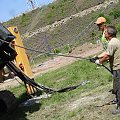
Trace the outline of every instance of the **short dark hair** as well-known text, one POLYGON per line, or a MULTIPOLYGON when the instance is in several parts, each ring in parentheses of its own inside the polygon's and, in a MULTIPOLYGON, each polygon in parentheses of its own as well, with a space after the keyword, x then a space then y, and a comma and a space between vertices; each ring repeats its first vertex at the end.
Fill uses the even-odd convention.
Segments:
POLYGON ((107 26, 106 28, 109 35, 111 35, 111 37, 116 37, 117 32, 117 28, 116 30, 115 26, 107 26))

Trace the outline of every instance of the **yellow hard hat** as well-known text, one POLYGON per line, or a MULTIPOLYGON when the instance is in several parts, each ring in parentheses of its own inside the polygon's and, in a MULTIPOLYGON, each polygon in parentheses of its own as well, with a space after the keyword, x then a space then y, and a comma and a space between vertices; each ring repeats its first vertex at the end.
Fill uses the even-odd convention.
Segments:
POLYGON ((106 19, 104 17, 100 17, 96 20, 95 24, 99 24, 107 22, 106 21, 106 19))

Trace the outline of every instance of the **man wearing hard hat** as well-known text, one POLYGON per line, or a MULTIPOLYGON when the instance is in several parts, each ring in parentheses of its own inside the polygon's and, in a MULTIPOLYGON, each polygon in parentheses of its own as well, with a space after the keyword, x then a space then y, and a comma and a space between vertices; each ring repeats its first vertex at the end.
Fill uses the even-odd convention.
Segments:
POLYGON ((103 49, 106 51, 108 43, 108 42, 105 37, 104 33, 106 26, 106 19, 103 17, 99 17, 96 21, 95 23, 98 27, 101 32, 102 30, 102 35, 101 42, 103 46, 103 49))

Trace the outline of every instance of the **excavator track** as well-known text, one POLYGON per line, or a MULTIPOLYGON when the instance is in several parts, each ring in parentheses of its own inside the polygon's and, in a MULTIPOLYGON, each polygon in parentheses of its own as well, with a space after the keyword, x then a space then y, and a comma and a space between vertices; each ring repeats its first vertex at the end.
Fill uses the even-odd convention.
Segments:
POLYGON ((13 93, 7 90, 2 90, 4 91, 0 91, 0 113, 10 113, 14 111, 16 109, 17 105, 17 101, 13 93))

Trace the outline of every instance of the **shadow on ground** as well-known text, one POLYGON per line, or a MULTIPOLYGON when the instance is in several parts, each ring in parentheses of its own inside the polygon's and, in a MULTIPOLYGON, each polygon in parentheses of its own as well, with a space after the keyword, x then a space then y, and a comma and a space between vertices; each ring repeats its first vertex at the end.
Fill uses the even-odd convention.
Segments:
MULTIPOLYGON (((28 120, 27 117, 28 113, 29 115, 33 113, 34 113, 34 112, 39 110, 41 106, 41 104, 40 103, 36 103, 30 106, 24 106, 20 107, 19 104, 18 106, 14 112, 13 113, 1 114, 0 115, 0 120, 28 120)), ((23 94, 22 94, 20 98, 17 100, 19 102, 17 103, 20 104, 28 99, 28 95, 27 97, 25 93, 23 94)))

